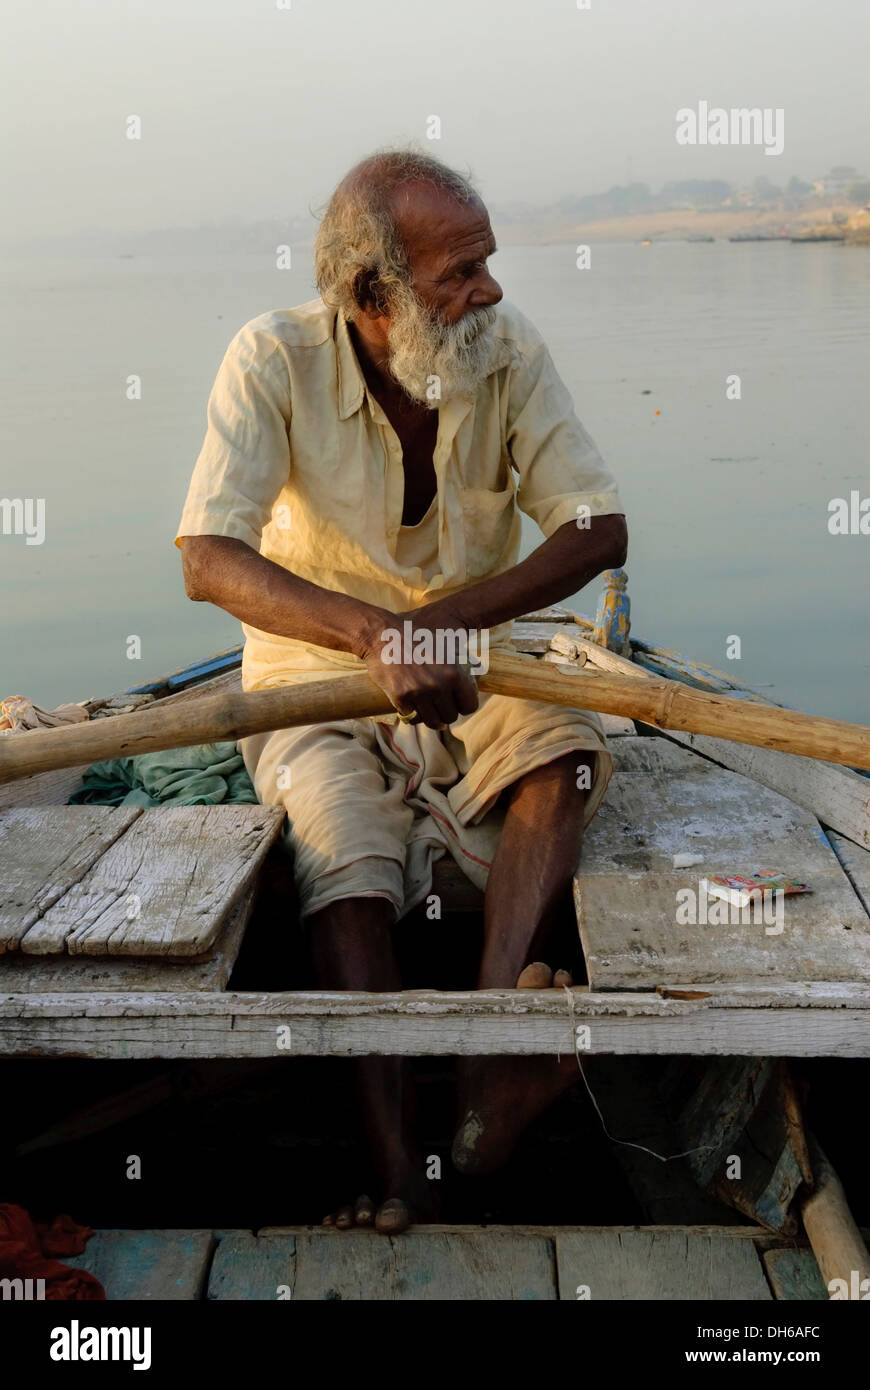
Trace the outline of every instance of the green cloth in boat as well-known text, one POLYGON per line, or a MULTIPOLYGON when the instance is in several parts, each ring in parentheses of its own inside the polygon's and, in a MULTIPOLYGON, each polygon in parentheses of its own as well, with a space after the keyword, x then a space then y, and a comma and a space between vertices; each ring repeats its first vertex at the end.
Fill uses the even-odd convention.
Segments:
POLYGON ((161 805, 232 804, 257 804, 257 797, 241 756, 234 742, 219 742, 127 757, 95 763, 86 770, 81 786, 71 795, 67 804, 135 805, 145 807, 161 805))

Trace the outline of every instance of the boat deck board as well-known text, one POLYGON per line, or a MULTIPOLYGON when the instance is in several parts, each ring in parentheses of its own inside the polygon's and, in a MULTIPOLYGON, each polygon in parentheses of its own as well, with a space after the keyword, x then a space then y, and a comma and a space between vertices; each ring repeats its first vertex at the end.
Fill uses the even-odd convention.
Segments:
POLYGON ((217 1243, 213 1232, 206 1230, 97 1230, 80 1256, 63 1256, 63 1264, 93 1273, 103 1286, 109 1301, 189 1301, 203 1299, 213 1253, 217 1243))
POLYGON ((71 806, 0 812, 0 853, 16 865, 16 881, 12 893, 3 892, 8 942, 24 956, 122 957, 202 960, 212 953, 227 918, 254 881, 267 850, 279 832, 283 815, 277 808, 254 805, 198 806, 148 808, 71 806), (22 854, 22 836, 31 850, 22 854), (42 861, 49 856, 48 872, 42 861))
POLYGON ((589 1298, 593 1300, 716 1301, 748 1300, 769 1302, 771 1294, 758 1253, 751 1242, 731 1239, 726 1235, 681 1231, 657 1232, 649 1231, 613 1231, 559 1235, 556 1242, 560 1298, 565 1299, 589 1298))
POLYGON ((784 1248, 766 1251, 763 1257, 765 1272, 777 1301, 828 1301, 829 1295, 812 1250, 784 1248))
POLYGON ((254 894, 248 891, 224 917, 210 955, 204 960, 181 962, 158 957, 149 958, 72 956, 64 954, 45 956, 25 955, 17 951, 0 958, 0 987, 20 994, 43 994, 69 990, 90 994, 119 991, 144 992, 158 991, 174 995, 195 991, 225 990, 238 955, 253 906, 254 894))
POLYGON ((592 990, 649 990, 678 983, 698 987, 744 982, 858 981, 870 985, 870 918, 814 816, 775 792, 662 738, 624 737, 613 742, 614 773, 606 797, 586 835, 580 869, 575 881, 575 904, 592 990), (714 873, 750 873, 759 869, 779 870, 809 884, 813 892, 784 898, 782 921, 741 921, 738 913, 719 925, 678 921, 678 907, 699 909, 699 880, 714 873), (674 868, 674 856, 689 853, 697 860, 691 867, 674 868), (679 892, 692 892, 694 899, 677 898, 679 892))
POLYGON ((139 807, 84 806, 79 808, 53 808, 49 810, 25 807, 0 811, 0 854, 4 868, 0 888, 0 952, 17 951, 33 928, 73 890, 141 814, 139 807))
POLYGON ((648 992, 615 993, 574 990, 410 991, 394 994, 307 992, 88 992, 0 994, 0 1052, 12 1056, 85 1056, 95 1058, 277 1058, 380 1055, 417 1056, 530 1055, 615 1054, 836 1057, 870 1057, 870 988, 837 983, 777 988, 730 987, 720 992, 691 991, 687 997, 648 992))
POLYGON ((97 1231, 82 1255, 64 1262, 92 1272, 102 1281, 109 1301, 164 1299, 246 1301, 586 1300, 753 1300, 827 1297, 810 1250, 786 1247, 756 1227, 615 1227, 611 1228, 426 1226, 392 1239, 369 1232, 337 1233, 314 1227, 266 1228, 256 1235, 248 1231, 97 1231))

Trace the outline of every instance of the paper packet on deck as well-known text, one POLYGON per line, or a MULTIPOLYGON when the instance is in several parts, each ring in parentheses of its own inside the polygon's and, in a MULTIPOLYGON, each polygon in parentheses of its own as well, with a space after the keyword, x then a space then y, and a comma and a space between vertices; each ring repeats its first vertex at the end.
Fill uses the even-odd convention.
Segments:
POLYGON ((758 871, 748 876, 737 874, 717 874, 703 880, 701 886, 709 896, 719 897, 738 907, 746 907, 753 900, 778 892, 787 895, 807 893, 812 891, 808 885, 778 871, 758 871))

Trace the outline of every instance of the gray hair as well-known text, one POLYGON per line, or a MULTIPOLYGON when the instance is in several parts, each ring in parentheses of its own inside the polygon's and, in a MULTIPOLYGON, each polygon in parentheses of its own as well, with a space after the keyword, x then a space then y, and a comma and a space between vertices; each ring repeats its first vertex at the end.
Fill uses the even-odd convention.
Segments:
POLYGON ((395 289, 409 285, 410 273, 406 250, 396 223, 391 200, 395 191, 407 183, 422 181, 448 193, 464 204, 480 197, 470 180, 433 157, 412 149, 403 151, 381 150, 361 161, 343 178, 328 203, 317 234, 314 253, 316 282, 323 301, 343 311, 349 322, 360 315, 360 301, 370 297, 386 308, 395 289))

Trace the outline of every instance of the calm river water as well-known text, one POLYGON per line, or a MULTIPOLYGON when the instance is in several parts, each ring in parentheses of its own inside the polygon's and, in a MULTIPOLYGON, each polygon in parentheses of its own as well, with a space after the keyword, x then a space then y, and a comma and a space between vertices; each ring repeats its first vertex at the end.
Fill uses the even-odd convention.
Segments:
MULTIPOLYGON (((775 698, 831 716, 870 720, 870 536, 829 534, 827 505, 834 497, 870 496, 866 404, 870 350, 870 251, 826 245, 682 243, 594 245, 590 269, 576 270, 574 246, 509 247, 491 263, 506 292, 542 329, 584 421, 618 477, 630 524, 629 589, 635 633, 766 686, 775 698), (726 377, 741 377, 741 399, 726 399, 726 377), (741 637, 741 661, 727 660, 727 638, 741 637)), ((185 599, 173 537, 191 469, 202 439, 207 395, 225 345, 243 323, 265 309, 313 297, 310 258, 299 252, 292 271, 276 271, 254 256, 181 262, 153 259, 35 261, 7 266, 2 279, 7 335, 0 496, 46 498, 46 538, 40 547, 0 533, 0 589, 3 595, 0 695, 26 694, 44 706, 127 688, 237 642, 240 626, 230 617, 185 599), (131 372, 142 377, 142 401, 127 402, 124 383, 131 372), (127 637, 141 637, 141 660, 127 660, 127 637)), ((594 587, 576 599, 581 611, 594 611, 594 587)), ((528 522, 527 549, 541 538, 528 522)))

